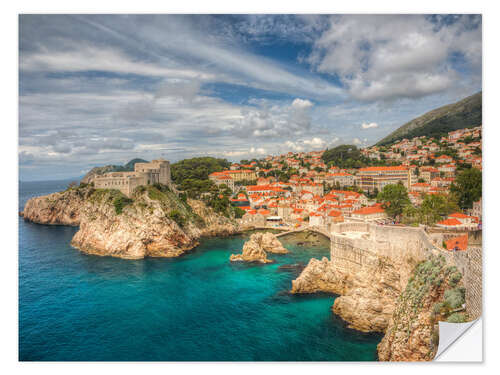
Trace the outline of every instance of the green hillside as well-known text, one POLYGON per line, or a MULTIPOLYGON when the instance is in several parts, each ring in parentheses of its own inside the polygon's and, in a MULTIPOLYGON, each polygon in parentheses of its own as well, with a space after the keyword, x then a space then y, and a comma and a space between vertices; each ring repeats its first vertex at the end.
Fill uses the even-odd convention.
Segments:
POLYGON ((404 138, 410 139, 417 136, 439 137, 451 131, 465 128, 474 127, 482 124, 482 92, 479 92, 455 103, 440 107, 410 121, 399 128, 377 143, 378 146, 389 144, 404 138))

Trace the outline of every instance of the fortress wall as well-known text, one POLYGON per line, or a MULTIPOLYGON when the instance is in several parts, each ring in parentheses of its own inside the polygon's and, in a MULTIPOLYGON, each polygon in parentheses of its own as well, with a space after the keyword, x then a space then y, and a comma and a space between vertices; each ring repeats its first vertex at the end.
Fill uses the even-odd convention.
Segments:
POLYGON ((360 222, 344 222, 346 223, 341 223, 332 225, 331 228, 331 232, 334 233, 338 233, 354 231, 357 232, 368 232, 369 230, 369 224, 360 222))
POLYGON ((452 252, 444 251, 436 246, 428 235, 422 228, 392 227, 360 223, 345 223, 332 226, 331 247, 330 258, 333 266, 340 271, 353 274, 365 267, 372 268, 378 267, 381 258, 388 258, 392 264, 401 266, 403 274, 411 272, 411 264, 427 259, 429 255, 441 255, 445 257, 448 264, 456 265, 463 276, 463 282, 466 289, 466 300, 467 310, 471 319, 475 319, 481 315, 482 305, 482 250, 481 245, 474 244, 481 241, 481 234, 476 234, 473 238, 471 246, 466 251, 452 252), (357 231, 370 233, 359 238, 351 238, 338 234, 344 232, 357 231))
POLYGON ((354 267, 369 266, 374 266, 373 258, 384 257, 395 260, 400 261, 404 258, 410 259, 411 258, 416 261, 426 259, 429 254, 434 254, 438 251, 432 242, 421 228, 388 227, 361 223, 347 223, 346 225, 339 224, 331 236, 331 258, 332 262, 346 269, 354 267), (354 228, 368 231, 369 235, 365 237, 357 238, 349 238, 335 233, 353 231, 354 228), (352 267, 345 262, 350 262, 354 263, 352 267))
POLYGON ((476 319, 481 316, 482 308, 482 248, 476 246, 474 247, 470 247, 465 251, 459 251, 452 254, 454 263, 463 275, 462 281, 466 290, 466 308, 470 319, 476 319))

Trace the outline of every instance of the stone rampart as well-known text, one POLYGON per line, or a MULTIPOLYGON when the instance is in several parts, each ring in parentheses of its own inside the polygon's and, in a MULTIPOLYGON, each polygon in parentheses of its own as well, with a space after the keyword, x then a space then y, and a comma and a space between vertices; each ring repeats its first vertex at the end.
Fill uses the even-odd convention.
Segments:
POLYGON ((444 250, 421 228, 416 228, 392 226, 384 226, 362 223, 341 223, 331 227, 331 248, 330 257, 333 267, 340 271, 355 274, 363 268, 376 268, 385 260, 401 268, 401 282, 405 284, 413 267, 419 262, 425 260, 431 255, 441 255, 445 257, 448 264, 455 265, 463 275, 463 282, 466 289, 466 301, 467 311, 472 320, 481 315, 482 297, 482 256, 481 241, 482 237, 480 233, 474 233, 471 243, 467 251, 452 252, 444 250))

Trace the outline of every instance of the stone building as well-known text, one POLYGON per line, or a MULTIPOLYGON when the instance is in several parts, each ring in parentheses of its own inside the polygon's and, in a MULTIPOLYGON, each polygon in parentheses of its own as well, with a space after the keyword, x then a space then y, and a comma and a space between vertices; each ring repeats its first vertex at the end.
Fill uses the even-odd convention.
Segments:
POLYGON ((357 185, 360 186, 363 191, 368 192, 372 192, 376 189, 380 192, 384 186, 391 184, 396 184, 400 182, 408 189, 411 184, 411 176, 408 168, 404 166, 382 166, 380 167, 372 167, 360 168, 356 180, 357 185))
POLYGON ((117 189, 127 196, 130 197, 135 189, 139 186, 144 185, 150 185, 158 183, 169 186, 171 185, 171 177, 170 164, 167 160, 160 159, 147 163, 136 163, 133 172, 111 172, 100 175, 96 175, 92 180, 96 189, 117 189))

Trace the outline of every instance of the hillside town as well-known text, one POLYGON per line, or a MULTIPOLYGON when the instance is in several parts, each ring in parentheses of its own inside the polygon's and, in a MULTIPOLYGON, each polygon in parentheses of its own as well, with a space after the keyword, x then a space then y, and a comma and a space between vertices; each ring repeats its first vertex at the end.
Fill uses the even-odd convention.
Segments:
MULTIPOLYGON (((450 194, 450 189, 460 172, 466 169, 482 170, 482 156, 481 126, 453 131, 438 139, 423 136, 410 139, 403 139, 390 145, 368 147, 360 150, 362 157, 370 161, 370 165, 358 168, 341 168, 331 162, 325 163, 322 157, 326 150, 283 154, 231 165, 227 170, 211 173, 208 178, 219 186, 227 186, 233 193, 230 203, 246 212, 241 218, 242 224, 257 227, 287 227, 294 228, 307 226, 328 229, 331 224, 342 222, 368 222, 390 225, 405 225, 403 219, 387 214, 388 207, 377 198, 387 185, 403 185, 413 208, 417 209, 426 201, 426 197, 437 196, 447 199, 450 194)), ((448 213, 432 223, 414 221, 412 225, 431 224, 437 228, 464 230, 479 229, 482 224, 481 198, 469 208, 448 213)))

